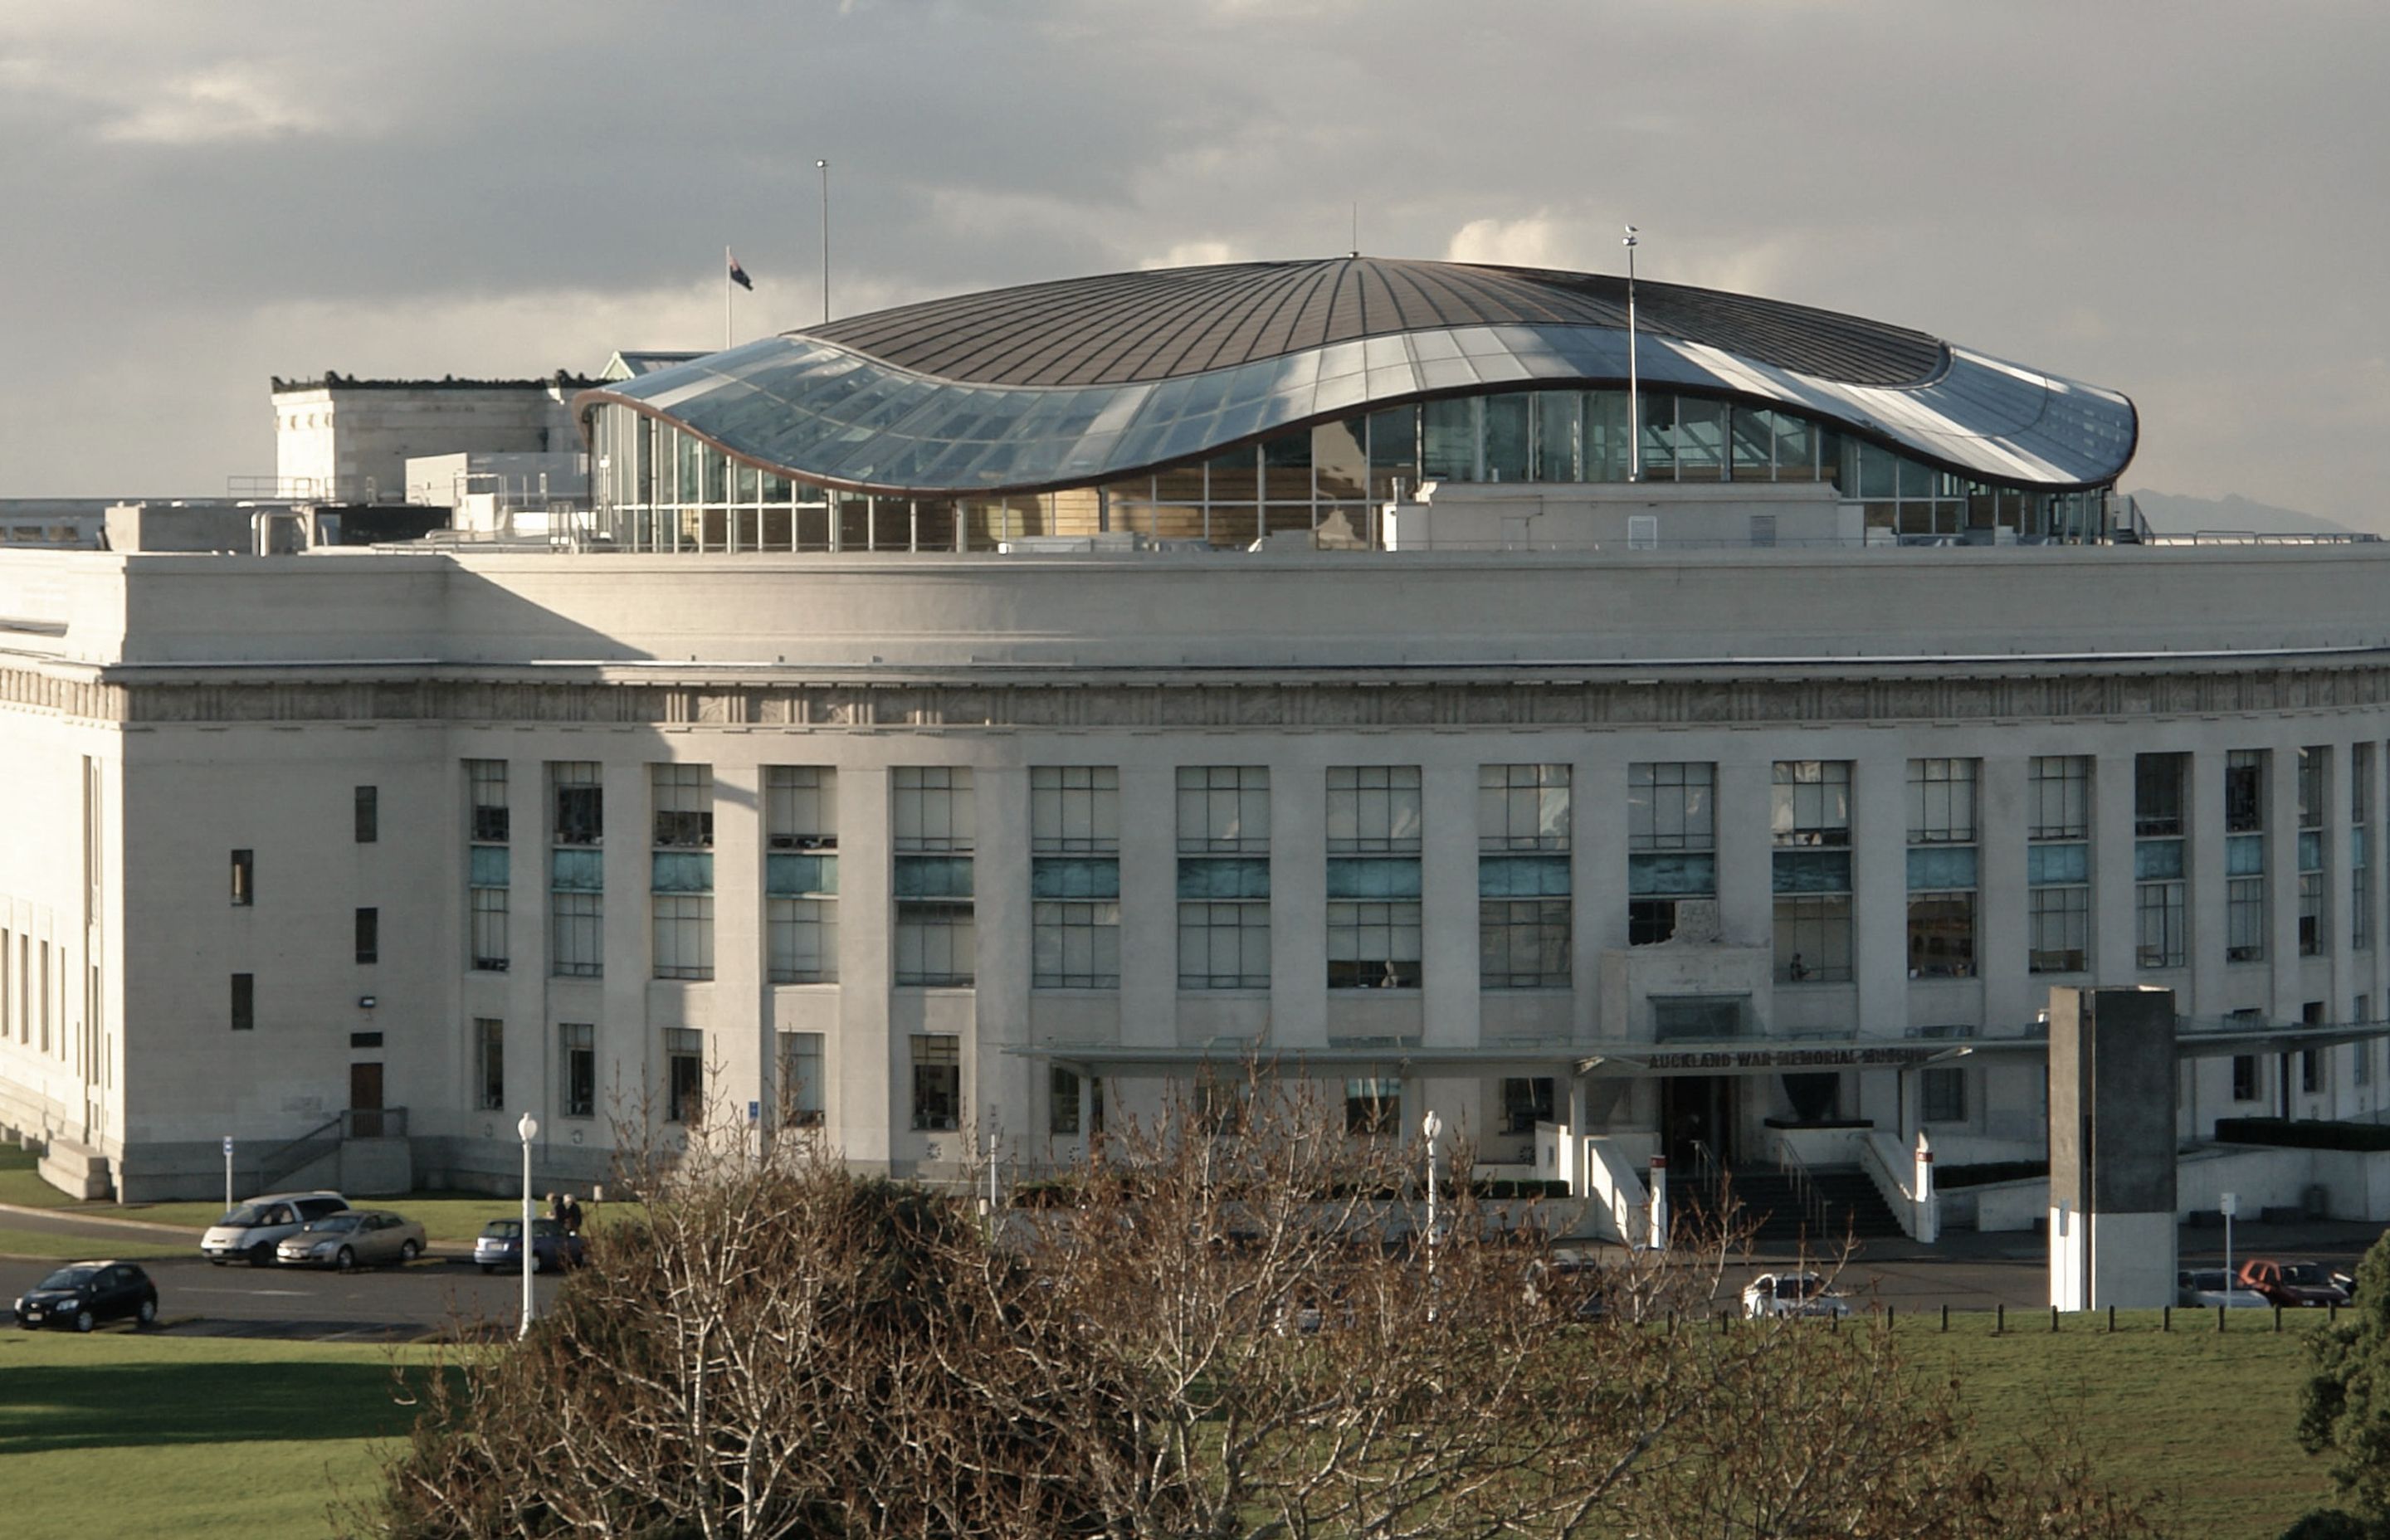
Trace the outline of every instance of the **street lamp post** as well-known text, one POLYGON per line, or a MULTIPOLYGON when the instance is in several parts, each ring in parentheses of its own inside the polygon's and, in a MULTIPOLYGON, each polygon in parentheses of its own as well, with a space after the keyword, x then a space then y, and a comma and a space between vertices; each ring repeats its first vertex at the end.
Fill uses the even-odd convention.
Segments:
POLYGON ((519 1340, 529 1336, 533 1316, 533 1279, 534 1267, 533 1211, 532 1192, 532 1146, 539 1132, 539 1123, 527 1111, 519 1121, 518 1130, 522 1149, 521 1225, 521 1312, 519 1340))
POLYGON ((1437 1188, 1436 1143, 1444 1125, 1435 1110, 1430 1110, 1424 1115, 1421 1125, 1426 1155, 1426 1264, 1432 1311, 1433 1306, 1435 1249, 1437 1242, 1437 1188))

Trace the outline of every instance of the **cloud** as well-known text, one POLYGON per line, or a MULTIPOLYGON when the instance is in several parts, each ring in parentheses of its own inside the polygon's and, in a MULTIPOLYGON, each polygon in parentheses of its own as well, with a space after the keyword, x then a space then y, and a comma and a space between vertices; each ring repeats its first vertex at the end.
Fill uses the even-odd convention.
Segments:
POLYGON ((1479 218, 1463 225, 1446 243, 1446 261, 1567 269, 1585 269, 1593 265, 1583 255, 1590 245, 1589 234, 1578 221, 1561 219, 1543 210, 1518 219, 1479 218))
POLYGON ((1233 263, 1243 259, 1235 244, 1220 239, 1201 239, 1173 244, 1158 256, 1139 259, 1136 264, 1138 269, 1150 270, 1233 263))
POLYGON ((102 126, 101 136, 111 141, 164 145, 190 145, 260 139, 325 131, 331 126, 329 119, 288 95, 288 84, 251 66, 229 62, 167 82, 148 97, 102 126))

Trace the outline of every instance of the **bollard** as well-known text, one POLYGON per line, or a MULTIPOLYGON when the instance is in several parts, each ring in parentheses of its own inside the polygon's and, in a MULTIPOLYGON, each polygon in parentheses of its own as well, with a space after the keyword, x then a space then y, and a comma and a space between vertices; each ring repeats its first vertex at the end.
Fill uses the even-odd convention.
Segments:
POLYGON ((2220 1303, 2217 1308, 2217 1328, 2218 1334, 2223 1334, 2226 1330, 2226 1307, 2220 1303))
POLYGON ((1887 1303, 1884 1309, 1885 1324, 1888 1330, 1895 1325, 1895 1306, 1887 1303))
POLYGON ((2171 1305, 2162 1307, 2162 1333, 2171 1333, 2171 1305))
POLYGON ((2115 1306, 2112 1305, 2108 1307, 2107 1329, 2110 1334, 2114 1334, 2115 1330, 2115 1306))
POLYGON ((2053 1304, 2050 1308, 2050 1330, 2052 1334, 2058 1334, 2060 1328, 2060 1308, 2053 1304))
POLYGON ((1949 1307, 1947 1303, 1941 1307, 1940 1330, 1947 1335, 1949 1328, 1949 1307))
POLYGON ((1838 1312, 1829 1315, 1830 1328, 1830 1334, 1838 1334, 1841 1315, 1838 1312))
POLYGON ((2274 1320, 2274 1331, 2278 1334, 2281 1331, 2283 1307, 2278 1303, 2274 1307, 2273 1313, 2274 1320))
POLYGON ((1996 1305, 1996 1315, 1995 1335, 2003 1334, 2005 1329, 2005 1305, 2003 1302, 1996 1305))

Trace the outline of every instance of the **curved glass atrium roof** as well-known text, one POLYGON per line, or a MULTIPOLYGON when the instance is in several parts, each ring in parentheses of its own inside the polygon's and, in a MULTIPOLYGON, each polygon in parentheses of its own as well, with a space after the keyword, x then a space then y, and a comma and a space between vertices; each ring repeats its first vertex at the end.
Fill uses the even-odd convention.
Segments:
MULTIPOLYGON (((1405 403, 1532 391, 1624 388, 1629 367, 1625 281, 1603 276, 1429 262, 1343 258, 1174 269, 1067 280, 929 302, 772 338, 609 385, 579 398, 585 414, 611 403, 668 424, 751 467, 802 482, 889 495, 970 498, 1092 485, 1186 464, 1283 431, 1405 403)), ((1685 395, 1788 414, 1891 449, 1899 456, 1969 480, 2049 493, 2110 484, 2132 458, 2139 424, 2127 397, 1877 322, 1719 291, 1647 282, 1637 285, 1636 366, 1649 401, 1685 395)))

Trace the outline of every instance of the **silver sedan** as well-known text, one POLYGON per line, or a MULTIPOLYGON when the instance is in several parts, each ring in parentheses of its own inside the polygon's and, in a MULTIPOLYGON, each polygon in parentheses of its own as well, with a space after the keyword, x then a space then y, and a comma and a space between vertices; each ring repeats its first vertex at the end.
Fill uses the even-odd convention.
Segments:
POLYGON ((421 1254, 427 1242, 423 1226, 391 1211, 356 1208, 315 1221, 282 1240, 276 1250, 276 1261, 283 1264, 322 1266, 349 1271, 360 1265, 409 1263, 421 1254))

